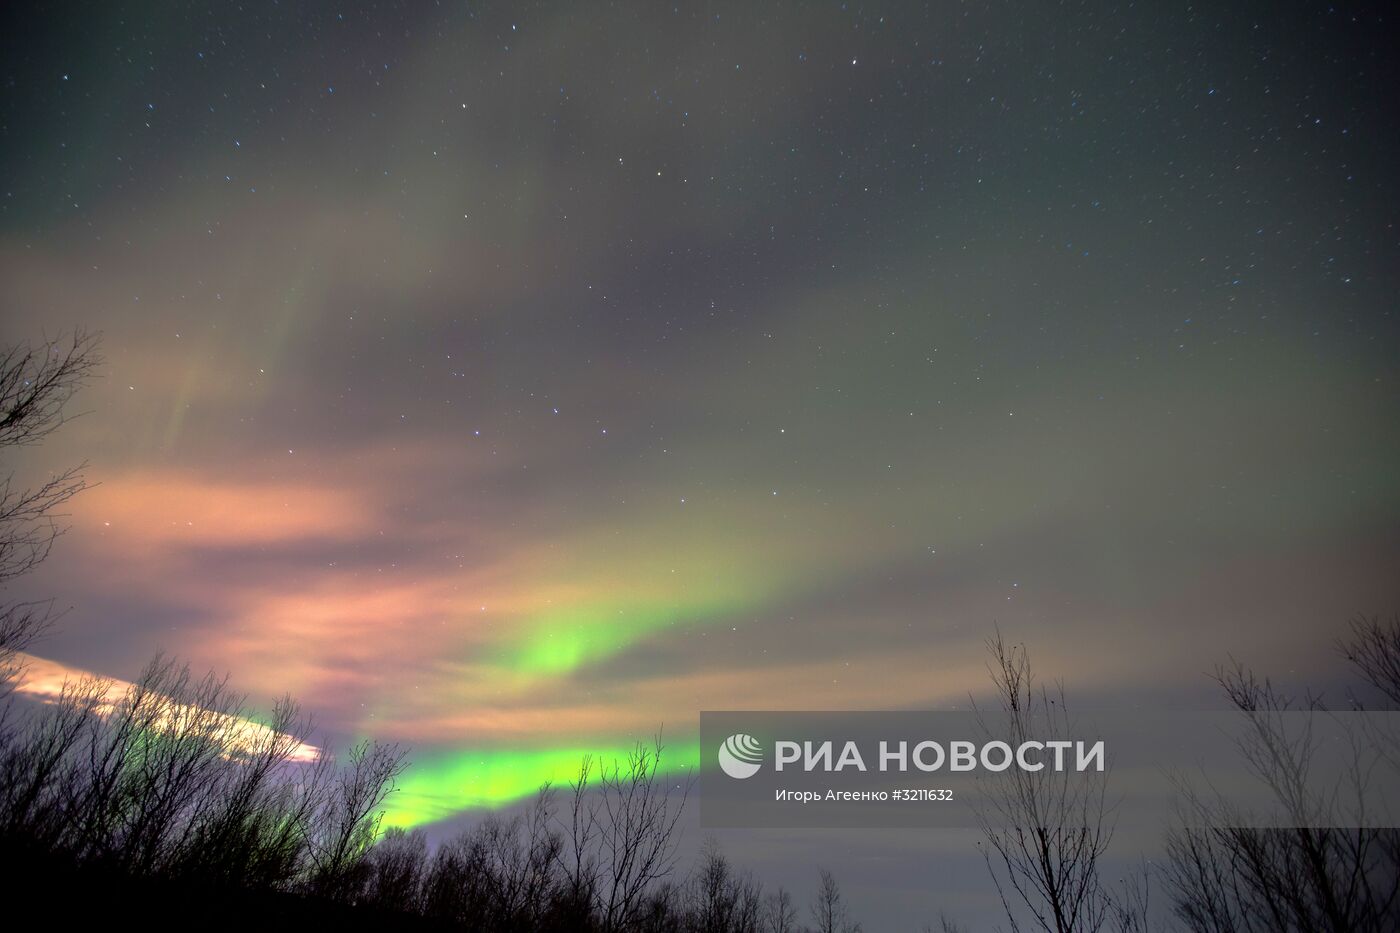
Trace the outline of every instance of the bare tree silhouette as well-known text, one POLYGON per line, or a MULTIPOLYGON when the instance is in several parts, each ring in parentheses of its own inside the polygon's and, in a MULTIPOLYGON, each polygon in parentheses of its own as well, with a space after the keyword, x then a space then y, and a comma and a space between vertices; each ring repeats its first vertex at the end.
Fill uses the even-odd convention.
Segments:
POLYGON ((351 749, 347 761, 324 789, 309 837, 312 891, 332 898, 349 899, 365 882, 365 857, 377 837, 383 800, 395 789, 395 781, 404 769, 405 753, 399 746, 362 741, 351 749))
MULTIPOLYGON (((991 777, 985 803, 977 813, 987 845, 985 857, 1012 931, 1020 931, 1028 914, 1030 927, 1050 933, 1092 933, 1125 914, 1101 878, 1100 865, 1113 833, 1106 803, 1106 774, 1009 769, 991 777)), ((986 642, 991 658, 988 668, 1002 709, 982 716, 984 730, 1015 747, 1028 740, 1064 739, 1072 732, 1062 684, 1052 690, 1036 685, 1026 647, 1007 644, 999 632, 986 642)))
POLYGON ((765 899, 765 912, 763 928, 766 933, 795 933, 798 929, 798 915, 790 893, 785 888, 780 887, 765 899))
MULTIPOLYGON (((31 344, 19 344, 0 350, 0 452, 33 445, 48 437, 72 416, 67 410, 71 398, 90 381, 100 362, 97 337, 78 331, 67 337, 31 344)), ((83 463, 52 473, 32 486, 21 486, 11 464, 0 483, 0 586, 38 566, 49 554, 56 539, 63 533, 59 509, 86 486, 83 463)), ((17 673, 15 659, 54 620, 51 602, 0 604, 0 687, 7 686, 17 673)))
POLYGON ((1377 616, 1357 616, 1350 621, 1348 636, 1338 641, 1339 651, 1354 667, 1363 680, 1382 693, 1392 706, 1400 706, 1400 614, 1395 614, 1384 622, 1377 616))
POLYGON ((703 844, 698 864, 688 884, 689 908, 692 929, 700 933, 758 933, 763 919, 763 904, 761 887, 749 872, 736 872, 721 851, 716 841, 711 838, 703 844))
MULTIPOLYGON (((422 871, 417 901, 423 914, 438 920, 472 925, 475 929, 503 931, 564 930, 630 931, 690 929, 696 887, 679 889, 667 882, 677 863, 680 819, 692 784, 688 775, 670 787, 671 776, 661 766, 663 748, 658 736, 651 744, 638 744, 623 760, 608 762, 585 756, 576 780, 571 782, 566 813, 557 816, 555 789, 545 785, 528 808, 509 818, 492 817, 440 845, 422 871)), ((757 917, 757 894, 743 909, 757 917)), ((378 864, 372 849, 370 864, 378 864)))
POLYGON ((293 759, 304 747, 295 704, 283 700, 265 721, 256 721, 220 676, 194 677, 187 667, 159 656, 130 687, 117 696, 109 682, 93 679, 68 684, 56 702, 28 710, 0 742, 0 853, 8 859, 52 859, 123 877, 222 883, 247 889, 309 892, 335 899, 353 900, 367 870, 365 859, 377 833, 380 810, 404 759, 395 746, 358 745, 342 768, 328 754, 308 762, 293 759))
POLYGON ((678 824, 693 785, 693 777, 687 774, 675 787, 674 798, 663 782, 670 776, 662 768, 664 747, 659 734, 650 744, 638 742, 624 759, 599 766, 586 758, 574 785, 567 849, 574 861, 565 869, 570 877, 570 891, 576 896, 587 891, 602 931, 625 930, 635 923, 647 891, 670 875, 675 868, 679 843, 678 824))
POLYGON ((810 911, 813 919, 815 933, 860 933, 860 925, 851 919, 834 875, 828 869, 822 868, 819 871, 819 886, 811 902, 810 911))
MULTIPOLYGON (((1400 752, 1395 735, 1376 730, 1364 747, 1354 744, 1343 786, 1325 794, 1311 790, 1306 778, 1317 750, 1311 736, 1286 732, 1277 714, 1293 709, 1323 710, 1321 699, 1310 695, 1297 701, 1237 661, 1216 671, 1217 681, 1234 708, 1254 714, 1239 751, 1253 772, 1263 779, 1279 805, 1300 818, 1298 828, 1259 829, 1249 826, 1239 813, 1202 794, 1188 793, 1189 823, 1169 833, 1166 880, 1177 918, 1190 930, 1205 933, 1353 931, 1368 933, 1400 929, 1400 829, 1366 827, 1358 818, 1355 829, 1337 828, 1361 813, 1360 791, 1389 765, 1385 780, 1396 780, 1400 752)), ((1400 621, 1358 618, 1339 647, 1363 680, 1395 703, 1400 692, 1400 621)))

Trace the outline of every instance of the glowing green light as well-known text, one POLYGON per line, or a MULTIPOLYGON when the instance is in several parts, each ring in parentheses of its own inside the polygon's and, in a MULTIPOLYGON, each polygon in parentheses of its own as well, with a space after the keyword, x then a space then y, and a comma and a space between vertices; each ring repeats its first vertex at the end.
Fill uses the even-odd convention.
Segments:
MULTIPOLYGON (((610 769, 615 762, 624 765, 632 745, 615 745, 604 748, 575 747, 523 750, 483 750, 415 761, 401 779, 398 790, 387 802, 383 826, 409 828, 441 820, 470 809, 494 809, 524 800, 536 794, 542 786, 565 787, 579 776, 582 760, 590 754, 594 761, 610 769)), ((666 744, 662 752, 661 769, 681 779, 682 774, 699 766, 698 743, 666 744)))
POLYGON ((704 606, 634 606, 623 610, 583 607, 551 613, 537 618, 526 626, 526 635, 520 642, 505 648, 499 660, 502 665, 518 674, 549 675, 564 673, 619 653, 640 639, 665 629, 720 615, 737 608, 739 602, 717 601, 704 606))

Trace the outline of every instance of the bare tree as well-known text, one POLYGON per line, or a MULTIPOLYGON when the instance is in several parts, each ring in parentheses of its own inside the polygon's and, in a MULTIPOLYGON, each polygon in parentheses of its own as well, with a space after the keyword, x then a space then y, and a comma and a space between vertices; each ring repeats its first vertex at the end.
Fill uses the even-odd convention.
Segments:
MULTIPOLYGON (((176 854, 177 870, 184 875, 255 887, 276 887, 281 880, 295 875, 300 867, 301 845, 311 824, 306 813, 310 800, 298 800, 298 784, 289 779, 290 763, 311 724, 299 718, 299 707, 286 696, 275 705, 264 729, 240 738, 232 757, 226 749, 220 774, 206 800, 192 811, 191 825, 183 835, 176 854)), ((322 769, 311 767, 313 775, 322 769)))
POLYGON ((1349 636, 1338 643, 1339 650, 1365 681, 1382 693, 1392 705, 1400 706, 1400 614, 1395 614, 1387 621, 1383 621, 1377 616, 1357 616, 1349 623, 1349 636))
POLYGON ((316 893, 338 899, 352 899, 364 881, 365 857, 378 835, 382 804, 396 788, 396 780, 405 768, 405 752, 397 745, 363 741, 353 746, 324 798, 311 835, 310 856, 312 863, 311 887, 316 893))
POLYGON ((561 852, 561 865, 564 876, 564 885, 561 898, 572 917, 581 918, 591 913, 597 901, 600 881, 598 860, 594 850, 596 835, 596 809, 590 797, 590 792, 597 767, 592 756, 585 755, 581 762, 578 776, 570 785, 569 822, 563 826, 566 842, 561 852))
POLYGON ((30 708, 0 747, 0 845, 9 856, 24 853, 132 876, 196 879, 260 890, 294 890, 308 888, 346 898, 354 887, 330 888, 326 879, 350 879, 378 823, 377 805, 391 786, 395 759, 392 751, 368 747, 340 773, 327 755, 309 764, 292 758, 302 747, 296 706, 284 699, 265 722, 253 719, 220 676, 193 677, 185 666, 157 657, 138 680, 118 696, 108 681, 88 680, 67 684, 55 703, 30 708))
POLYGON ((852 921, 834 875, 828 869, 823 868, 819 870, 819 885, 811 903, 810 909, 816 933, 860 933, 860 925, 852 921))
POLYGON ((670 776, 662 767, 664 747, 659 734, 649 743, 638 742, 623 760, 597 767, 590 758, 583 761, 579 779, 574 784, 569 839, 564 848, 572 860, 566 867, 571 897, 588 892, 599 927, 606 932, 631 928, 638 923, 649 891, 667 878, 675 868, 680 838, 678 825, 693 785, 693 777, 687 773, 676 785, 674 797, 666 786, 670 776))
POLYGON ((0 836, 10 847, 33 854, 51 853, 62 843, 68 824, 65 808, 66 799, 61 789, 74 786, 78 764, 74 756, 97 719, 97 712, 111 684, 95 677, 65 684, 62 693, 51 708, 32 711, 25 720, 2 737, 0 744, 0 836))
MULTIPOLYGON (((1105 775, 1009 769, 991 777, 986 798, 977 815, 987 842, 985 857, 1012 930, 1021 931, 1026 914, 1031 927, 1050 933, 1089 933, 1102 929, 1113 913, 1114 901, 1100 876, 1100 864, 1113 833, 1107 814, 1105 775)), ((1016 748, 1026 741, 1067 738, 1073 725, 1066 709, 1062 684, 1053 691, 1036 685, 1026 647, 1007 644, 999 632, 988 640, 989 669, 1001 706, 1000 714, 981 715, 984 729, 1016 748)))
MULTIPOLYGON (((1240 742, 1240 752, 1251 772, 1263 780, 1275 803, 1299 820, 1290 828, 1251 828, 1240 813, 1211 798, 1190 791, 1186 796, 1190 822, 1169 833, 1166 878, 1176 915, 1188 929, 1205 933, 1310 933, 1314 931, 1372 933, 1400 928, 1400 831, 1393 828, 1367 828, 1361 819, 1344 829, 1361 811, 1360 793, 1380 762, 1397 760, 1396 737, 1377 730, 1366 745, 1353 744, 1342 786, 1322 794, 1307 781, 1316 751, 1311 734, 1286 731, 1279 714, 1292 709, 1323 710, 1320 698, 1309 695, 1297 701, 1238 662, 1218 669, 1216 679, 1234 707, 1250 714, 1250 727, 1240 742)), ((1400 627, 1373 619, 1357 619, 1339 648, 1363 679, 1393 700, 1400 691, 1400 627)))
POLYGON ((700 858, 688 882, 689 928, 697 933, 758 933, 763 919, 763 903, 761 885, 748 873, 734 870, 714 839, 708 839, 702 847, 700 858))
POLYGON ((480 882, 473 887, 480 893, 476 924, 498 930, 538 930, 545 924, 545 918, 553 914, 557 890, 561 887, 558 868, 564 838, 553 828, 552 791, 547 784, 539 791, 530 807, 508 819, 491 816, 471 834, 472 867, 480 874, 480 882))
MULTIPOLYGON (((35 344, 19 344, 0 351, 0 451, 35 445, 61 427, 70 416, 66 409, 74 394, 90 381, 99 362, 96 337, 79 331, 69 336, 35 344)), ((62 531, 60 508, 86 486, 83 463, 50 474, 32 486, 20 485, 12 464, 0 482, 0 586, 33 569, 47 557, 62 531)), ((14 660, 53 620, 50 602, 0 604, 0 681, 7 683, 15 676, 14 660)))
POLYGON ((608 893, 603 919, 605 929, 628 927, 641 894, 650 886, 670 875, 675 866, 680 839, 677 827, 694 782, 688 774, 678 787, 679 795, 673 799, 665 783, 669 775, 662 768, 664 746, 659 735, 649 744, 638 742, 623 761, 616 761, 600 772, 599 859, 608 893))
MULTIPOLYGON (((442 844, 426 866, 419 889, 420 910, 429 917, 486 931, 674 931, 695 928, 691 901, 665 880, 675 868, 679 819, 690 785, 688 776, 669 795, 659 739, 653 745, 639 745, 623 760, 600 767, 593 758, 584 758, 564 817, 556 816, 554 790, 546 784, 529 807, 509 817, 494 815, 442 844)), ((744 876, 734 914, 754 918, 740 930, 757 930, 758 889, 744 876)), ((379 864, 372 850, 370 864, 379 864)))
POLYGON ((765 905, 764 930, 768 933, 797 933, 798 927, 797 911, 791 895, 786 889, 779 887, 766 898, 765 905))

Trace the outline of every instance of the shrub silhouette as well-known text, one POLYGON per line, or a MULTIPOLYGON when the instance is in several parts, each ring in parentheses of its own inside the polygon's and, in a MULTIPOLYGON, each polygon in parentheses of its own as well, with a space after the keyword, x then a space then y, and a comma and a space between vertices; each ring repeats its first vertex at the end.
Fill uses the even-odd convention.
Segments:
POLYGON ((339 898, 353 888, 352 878, 375 837, 381 805, 403 767, 403 753, 397 747, 368 743, 355 747, 342 767, 328 754, 306 763, 293 762, 293 753, 303 747, 295 704, 283 700, 267 722, 252 726, 241 700, 216 676, 193 677, 187 667, 158 657, 135 683, 114 699, 110 683, 91 679, 68 685, 57 702, 15 714, 0 746, 0 830, 8 853, 50 857, 127 876, 197 879, 279 890, 302 889, 339 898))

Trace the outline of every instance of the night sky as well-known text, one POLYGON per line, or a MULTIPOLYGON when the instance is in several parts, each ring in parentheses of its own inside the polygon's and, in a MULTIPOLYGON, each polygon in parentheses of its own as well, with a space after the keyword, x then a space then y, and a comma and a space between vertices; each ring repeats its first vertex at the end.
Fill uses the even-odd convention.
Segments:
MULTIPOLYGON (((223 671, 258 704, 289 690, 305 704, 331 745, 368 735, 414 748, 390 823, 423 826, 513 800, 573 770, 582 751, 619 749, 664 723, 675 761, 692 763, 698 710, 947 708, 985 690, 982 642, 997 624, 1084 705, 1215 705, 1208 670, 1233 654, 1287 681, 1325 686, 1340 665, 1330 646, 1348 616, 1400 609, 1397 176, 1396 35, 1385 15, 1361 5, 1313 3, 949 3, 171 5, 13 5, 0 28, 0 312, 6 343, 83 328, 101 331, 105 364, 77 419, 21 464, 32 476, 86 458, 95 487, 72 503, 69 535, 16 595, 54 596, 71 611, 34 653, 58 666, 130 679, 157 648, 223 671)), ((918 841, 874 838, 861 858, 829 854, 859 914, 936 908, 949 900, 869 865, 918 841)), ((803 840, 726 837, 737 860, 814 872, 803 840)), ((982 871, 969 842, 957 871, 982 871)))

